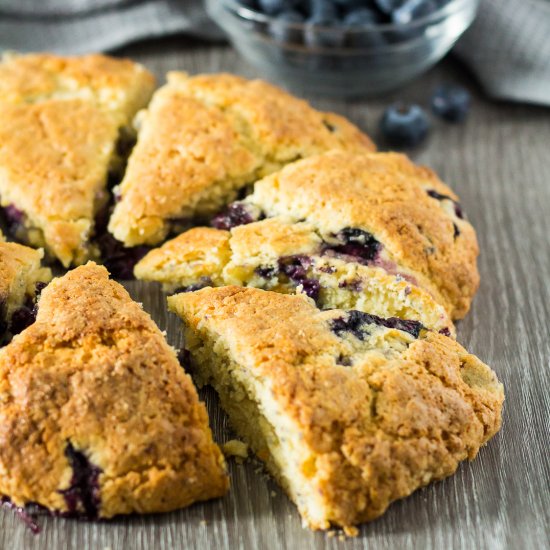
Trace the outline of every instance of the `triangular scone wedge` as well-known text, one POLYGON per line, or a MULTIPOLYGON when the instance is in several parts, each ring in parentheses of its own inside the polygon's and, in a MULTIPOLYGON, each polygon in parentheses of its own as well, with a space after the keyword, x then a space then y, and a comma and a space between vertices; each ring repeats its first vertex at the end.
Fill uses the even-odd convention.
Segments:
POLYGON ((109 280, 107 270, 90 262, 51 282, 41 296, 36 322, 16 337, 0 353, 0 495, 9 498, 16 507, 36 502, 51 512, 93 518, 108 518, 121 514, 168 511, 225 494, 229 486, 222 455, 212 439, 205 407, 199 400, 191 380, 179 364, 176 355, 152 320, 118 283, 109 280))
POLYGON ((455 336, 455 328, 445 309, 428 292, 399 275, 390 273, 379 267, 350 262, 340 258, 322 255, 323 243, 319 233, 311 223, 293 223, 279 216, 233 228, 231 232, 203 227, 193 228, 148 253, 134 268, 136 278, 163 283, 165 290, 171 292, 196 290, 201 287, 231 285, 248 286, 285 293, 302 292, 313 298, 320 309, 344 308, 361 310, 384 317, 397 317, 421 322, 424 327, 449 335, 455 336))
POLYGON ((293 223, 305 221, 313 225, 321 238, 320 246, 324 255, 381 268, 391 274, 398 275, 427 290, 447 311, 453 319, 460 319, 467 313, 479 283, 477 265, 478 245, 474 229, 465 218, 457 196, 428 168, 415 165, 403 155, 395 153, 371 153, 357 154, 341 151, 333 151, 285 166, 281 171, 256 182, 253 193, 241 201, 234 203, 212 221, 215 228, 226 229, 267 217, 283 216, 293 223))
POLYGON ((98 55, 75 57, 60 57, 47 54, 34 54, 26 56, 6 56, 0 64, 0 191, 1 203, 13 236, 34 246, 42 246, 66 267, 72 264, 79 264, 97 255, 89 241, 93 233, 95 216, 106 205, 108 198, 106 189, 109 172, 118 168, 121 161, 119 144, 126 139, 131 120, 138 109, 144 107, 152 94, 154 83, 153 76, 139 64, 98 55))
POLYGON ((118 190, 118 200, 109 227, 114 237, 128 246, 160 243, 173 228, 193 219, 209 217, 230 200, 234 200, 241 188, 293 161, 335 148, 349 150, 375 150, 372 142, 352 124, 338 115, 316 111, 305 102, 262 80, 248 80, 229 74, 201 75, 190 77, 184 73, 173 72, 168 74, 168 83, 156 92, 149 108, 138 120, 139 131, 137 144, 130 158, 125 176, 118 190))
POLYGON ((314 529, 328 529, 331 525, 350 527, 381 515, 392 501, 407 496, 421 486, 454 473, 460 461, 474 458, 480 447, 499 430, 504 391, 492 370, 450 338, 422 329, 414 322, 387 320, 352 310, 319 311, 306 297, 284 295, 251 288, 224 287, 179 294, 168 298, 170 309, 182 317, 186 344, 198 382, 214 385, 237 433, 248 443, 295 502, 305 522, 314 529))
POLYGON ((1 239, 0 244, 0 345, 34 321, 34 310, 37 298, 42 290, 51 279, 51 269, 41 266, 41 260, 43 256, 43 251, 30 248, 19 244, 8 242, 3 242, 3 236, 0 232, 1 239))

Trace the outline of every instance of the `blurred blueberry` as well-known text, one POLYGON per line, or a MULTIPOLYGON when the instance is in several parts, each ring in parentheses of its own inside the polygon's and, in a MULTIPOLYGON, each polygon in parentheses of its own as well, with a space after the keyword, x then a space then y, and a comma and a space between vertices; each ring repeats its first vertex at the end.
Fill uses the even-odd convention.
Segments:
POLYGON ((305 41, 307 45, 315 47, 322 47, 326 48, 343 46, 345 38, 345 33, 343 28, 341 27, 336 6, 329 0, 310 0, 311 14, 306 22, 305 35, 305 41))
POLYGON ((352 27, 347 31, 347 42, 350 46, 362 48, 379 47, 384 46, 386 42, 382 33, 377 31, 374 27, 381 22, 381 17, 379 13, 367 8, 360 8, 350 12, 344 17, 344 26, 352 27), (360 29, 364 26, 370 26, 371 28, 366 30, 360 29))
POLYGON ((405 4, 409 0, 374 0, 376 5, 381 12, 387 15, 391 15, 391 13, 405 4))
POLYGON ((471 101, 471 97, 468 91, 463 87, 455 85, 440 85, 434 92, 431 99, 432 111, 439 116, 444 119, 451 122, 462 122, 466 117, 469 111, 471 101))
POLYGON ((428 15, 438 10, 438 6, 434 0, 407 0, 403 5, 393 11, 391 15, 392 20, 395 24, 402 25, 407 25, 412 21, 428 15))
POLYGON ((334 3, 339 6, 345 11, 348 12, 355 9, 360 8, 370 8, 374 7, 374 0, 334 0, 334 3))
POLYGON ((276 16, 276 20, 270 26, 271 33, 274 39, 283 43, 292 43, 294 44, 302 42, 302 30, 299 28, 289 27, 289 25, 302 23, 304 19, 303 15, 296 11, 293 10, 287 11, 281 13, 276 16))
POLYGON ((426 112, 419 105, 407 105, 398 103, 388 107, 384 112, 380 124, 381 131, 385 139, 390 146, 397 147, 413 147, 419 145, 426 137, 428 133, 430 125, 426 112))
POLYGON ((354 26, 375 25, 381 23, 382 19, 379 13, 371 9, 367 8, 358 8, 346 14, 343 21, 345 25, 354 26))
POLYGON ((245 7, 252 9, 257 9, 257 1, 255 0, 237 0, 239 4, 240 4, 245 7))
POLYGON ((275 15, 284 11, 289 11, 293 9, 295 3, 294 0, 258 0, 259 9, 268 15, 275 15))

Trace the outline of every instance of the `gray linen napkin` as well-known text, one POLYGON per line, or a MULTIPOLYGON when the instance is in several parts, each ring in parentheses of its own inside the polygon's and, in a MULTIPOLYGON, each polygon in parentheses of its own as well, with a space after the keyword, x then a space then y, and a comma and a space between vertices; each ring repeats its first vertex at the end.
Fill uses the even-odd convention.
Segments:
MULTIPOLYGON (((222 35, 217 27, 209 22, 201 0, 0 0, 0 49, 27 51, 48 50, 66 54, 110 50, 139 39, 183 32, 206 39, 220 39, 222 35)), ((550 105, 550 0, 481 0, 479 14, 475 22, 453 50, 475 73, 489 95, 497 98, 550 105)))

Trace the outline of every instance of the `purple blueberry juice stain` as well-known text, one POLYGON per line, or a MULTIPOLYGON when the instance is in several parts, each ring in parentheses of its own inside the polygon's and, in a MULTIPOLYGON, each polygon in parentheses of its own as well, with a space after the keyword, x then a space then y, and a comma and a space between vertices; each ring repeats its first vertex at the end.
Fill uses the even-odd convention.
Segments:
POLYGON ((307 272, 312 265, 313 261, 309 256, 303 255, 293 255, 279 258, 278 265, 279 272, 283 274, 295 284, 297 285, 302 285, 303 289, 307 296, 315 300, 318 298, 320 290, 320 284, 317 279, 309 278, 307 272))
POLYGON ((235 227, 248 224, 257 221, 262 217, 259 209, 255 209, 252 205, 237 201, 228 206, 226 209, 214 217, 211 221, 211 226, 217 229, 224 230, 229 230, 235 227))
POLYGON ((363 289, 363 281, 359 278, 355 278, 348 280, 342 281, 338 284, 339 288, 343 288, 354 291, 355 292, 361 292, 363 289))
POLYGON ((418 338, 420 332, 424 327, 420 322, 411 320, 404 320, 396 317, 384 318, 371 314, 354 310, 350 310, 347 315, 331 320, 331 330, 340 337, 346 333, 350 333, 360 340, 363 340, 368 333, 368 325, 374 325, 397 329, 411 334, 414 338, 418 338))
POLYGON ((427 194, 431 197, 435 199, 440 201, 444 200, 448 200, 452 202, 454 207, 454 211, 457 218, 462 219, 464 218, 463 212, 460 203, 456 201, 451 197, 447 195, 438 192, 432 189, 427 190, 427 194))
POLYGON ((0 506, 4 507, 11 510, 15 512, 19 517, 31 531, 32 533, 36 535, 40 533, 41 529, 36 520, 33 514, 28 511, 26 507, 21 507, 14 505, 8 497, 2 496, 0 498, 0 506))
POLYGON ((65 450, 65 454, 68 460, 73 472, 69 488, 64 490, 59 491, 64 497, 68 510, 67 516, 73 516, 82 517, 88 519, 97 519, 100 506, 100 496, 99 477, 102 472, 100 468, 94 466, 82 452, 76 450, 69 441, 65 450))
POLYGON ((383 245, 371 234, 363 230, 357 228, 347 227, 338 232, 335 236, 340 244, 332 244, 326 243, 322 248, 322 255, 340 258, 349 261, 354 261, 366 265, 375 261, 379 255, 383 245))

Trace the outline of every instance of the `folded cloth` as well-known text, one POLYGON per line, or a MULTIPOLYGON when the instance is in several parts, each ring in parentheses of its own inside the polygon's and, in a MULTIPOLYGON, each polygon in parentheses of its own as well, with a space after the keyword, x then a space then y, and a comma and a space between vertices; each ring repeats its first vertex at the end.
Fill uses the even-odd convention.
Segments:
MULTIPOLYGON (((0 0, 0 50, 38 51, 45 50, 67 54, 111 50, 136 40, 183 32, 205 39, 222 39, 222 33, 207 17, 201 0, 17 0, 0 0)), ((474 72, 489 95, 497 98, 550 105, 550 0, 481 0, 478 17, 453 50, 474 72)))
POLYGON ((0 50, 35 51, 49 51, 65 54, 78 54, 111 50, 137 40, 179 33, 185 33, 210 40, 223 38, 221 31, 208 19, 201 0, 17 0, 0 0, 0 50))
POLYGON ((471 27, 463 36, 453 50, 473 71, 489 95, 495 98, 536 103, 550 106, 550 0, 481 0, 478 16, 471 27))

